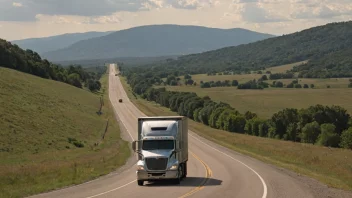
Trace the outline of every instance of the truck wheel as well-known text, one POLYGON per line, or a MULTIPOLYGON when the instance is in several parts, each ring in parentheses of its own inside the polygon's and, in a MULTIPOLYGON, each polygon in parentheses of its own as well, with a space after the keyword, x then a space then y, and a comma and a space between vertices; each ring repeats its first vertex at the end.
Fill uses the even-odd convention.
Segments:
POLYGON ((186 178, 187 174, 187 162, 183 164, 183 178, 186 178))
POLYGON ((144 181, 142 180, 137 180, 137 182, 139 186, 143 186, 144 181))
POLYGON ((179 178, 175 179, 175 183, 178 184, 180 184, 181 181, 183 176, 183 166, 181 166, 183 165, 179 166, 178 171, 178 177, 179 178))

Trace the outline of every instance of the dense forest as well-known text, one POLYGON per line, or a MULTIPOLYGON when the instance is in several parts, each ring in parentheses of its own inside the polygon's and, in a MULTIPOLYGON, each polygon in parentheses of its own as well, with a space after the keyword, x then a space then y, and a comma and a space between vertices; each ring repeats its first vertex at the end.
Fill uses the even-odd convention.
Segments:
MULTIPOLYGON (((288 108, 276 113, 268 120, 259 118, 255 113, 249 112, 241 113, 228 104, 222 102, 218 103, 214 102, 208 97, 201 98, 194 93, 168 91, 164 88, 153 88, 153 85, 159 85, 163 82, 162 78, 167 78, 170 84, 177 81, 174 76, 184 75, 190 80, 189 74, 181 73, 176 67, 174 71, 168 70, 162 70, 157 67, 119 67, 122 71, 123 76, 127 77, 127 82, 131 87, 134 93, 149 101, 154 101, 181 115, 214 128, 231 132, 242 133, 258 136, 297 142, 309 143, 326 146, 335 147, 340 147, 352 149, 352 122, 351 117, 344 108, 337 106, 329 106, 317 105, 304 109, 298 109, 288 108)), ((239 84, 238 86, 252 86, 255 82, 251 81, 243 85, 239 84)))
POLYGON ((153 66, 176 67, 181 71, 191 74, 207 73, 212 74, 217 72, 232 71, 236 73, 244 73, 269 67, 293 63, 308 60, 308 64, 297 67, 293 70, 301 73, 298 75, 310 78, 341 77, 352 77, 352 21, 348 22, 333 23, 322 26, 314 27, 303 31, 255 42, 248 44, 232 47, 228 47, 202 53, 181 56, 176 60, 170 59, 165 63, 155 64, 153 66))
POLYGON ((99 81, 100 77, 105 73, 107 67, 96 67, 91 71, 83 69, 80 65, 71 65, 67 67, 63 67, 59 65, 54 64, 45 59, 42 59, 38 53, 28 49, 24 50, 17 46, 12 44, 5 40, 0 39, 0 66, 9 68, 13 69, 34 75, 44 78, 62 82, 81 88, 84 86, 88 88, 92 91, 100 90, 101 85, 99 81))

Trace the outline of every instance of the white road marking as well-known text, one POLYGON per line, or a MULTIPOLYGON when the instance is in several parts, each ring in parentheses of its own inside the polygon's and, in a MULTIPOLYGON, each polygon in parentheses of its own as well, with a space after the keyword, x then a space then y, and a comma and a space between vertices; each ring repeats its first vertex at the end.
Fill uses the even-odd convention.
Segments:
POLYGON ((262 197, 262 198, 266 198, 267 196, 267 186, 264 180, 260 175, 260 174, 256 172, 256 171, 244 163, 237 159, 217 149, 206 143, 194 136, 190 134, 188 134, 200 142, 206 145, 212 149, 232 159, 233 160, 234 160, 240 163, 249 169, 257 175, 261 181, 263 186, 264 190, 262 197))
POLYGON ((133 182, 137 182, 136 181, 137 180, 132 181, 126 184, 116 188, 102 193, 88 197, 85 198, 91 198, 95 197, 109 193, 113 191, 115 191, 122 188, 127 186, 133 183, 133 182))

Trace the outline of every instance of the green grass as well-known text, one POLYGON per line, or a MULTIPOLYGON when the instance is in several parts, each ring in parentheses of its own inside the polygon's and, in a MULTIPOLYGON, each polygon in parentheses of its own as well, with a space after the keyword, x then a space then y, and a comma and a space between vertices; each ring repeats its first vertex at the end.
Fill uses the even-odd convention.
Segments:
MULTIPOLYGON (((228 132, 211 128, 199 123, 189 120, 189 129, 201 136, 233 150, 253 157, 268 163, 276 165, 316 179, 326 184, 331 187, 348 190, 352 190, 352 150, 338 149, 323 147, 307 144, 297 143, 272 139, 233 133, 228 132)), ((176 115, 176 113, 172 112, 168 109, 161 106, 153 102, 149 102, 140 98, 135 98, 132 93, 124 78, 121 78, 124 87, 133 103, 148 116, 159 115, 176 115)))
MULTIPOLYGON (((22 197, 64 187, 70 185, 84 182, 108 173, 123 165, 130 155, 128 144, 120 138, 120 131, 108 98, 108 91, 94 94, 67 84, 41 78, 9 69, 0 67, 0 147, 0 197, 22 197), (100 106, 100 94, 104 99, 103 114, 99 116, 97 112, 100 106), (76 147, 73 142, 69 143, 68 138, 74 138, 83 144, 83 148, 76 147), (104 140, 101 139, 109 118, 108 130, 104 140)), ((107 74, 102 79, 103 90, 108 90, 107 74)))

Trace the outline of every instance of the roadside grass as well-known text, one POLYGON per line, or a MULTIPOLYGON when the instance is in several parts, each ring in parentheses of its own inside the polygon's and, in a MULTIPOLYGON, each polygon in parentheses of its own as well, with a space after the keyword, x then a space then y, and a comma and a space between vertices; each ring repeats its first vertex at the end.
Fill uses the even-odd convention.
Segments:
MULTIPOLYGON (((211 128, 202 124, 189 120, 189 129, 201 136, 207 139, 233 150, 247 155, 268 163, 314 178, 331 187, 347 190, 352 190, 352 150, 330 148, 312 145, 272 139, 233 133, 228 132, 211 128)), ((121 77, 122 83, 132 102, 143 112, 148 116, 159 115, 178 115, 164 107, 155 103, 144 100, 139 97, 134 97, 129 86, 126 82, 125 78, 121 77)))
POLYGON ((171 91, 190 92, 194 92, 201 97, 208 96, 213 100, 218 102, 221 101, 229 104, 242 113, 249 111, 257 113, 259 117, 266 118, 270 118, 275 113, 285 108, 306 108, 312 105, 320 104, 325 105, 338 105, 344 107, 352 115, 352 105, 351 101, 352 95, 352 89, 348 88, 315 89, 305 89, 273 88, 261 90, 240 90, 235 87, 226 87, 204 88, 189 86, 166 86, 167 90, 171 91))
POLYGON ((101 80, 104 92, 94 94, 63 83, 45 79, 13 70, 0 67, 0 158, 0 197, 23 197, 65 187, 70 185, 82 183, 108 173, 125 164, 130 154, 127 143, 120 138, 120 131, 109 100, 107 90, 107 75, 103 76, 101 80), (104 105, 102 109, 103 114, 99 116, 96 112, 99 110, 100 104, 99 96, 103 95, 104 105), (101 139, 109 118, 107 133, 104 140, 101 139))

